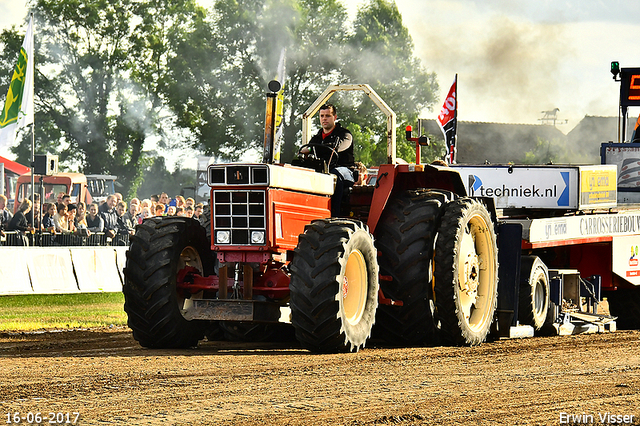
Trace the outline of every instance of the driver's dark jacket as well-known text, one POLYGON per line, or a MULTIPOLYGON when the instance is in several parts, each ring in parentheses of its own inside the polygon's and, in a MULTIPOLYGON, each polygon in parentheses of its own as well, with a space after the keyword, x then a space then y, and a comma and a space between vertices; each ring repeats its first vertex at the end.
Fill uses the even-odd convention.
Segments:
POLYGON ((342 127, 340 123, 336 123, 335 127, 331 133, 323 138, 322 135, 324 129, 320 129, 318 133, 313 136, 309 142, 311 144, 321 144, 326 145, 334 149, 338 152, 337 163, 336 161, 334 153, 328 149, 321 149, 317 150, 318 156, 325 160, 332 167, 344 166, 351 168, 355 167, 352 137, 350 132, 346 128, 342 127), (343 144, 348 138, 349 140, 348 145, 343 144))

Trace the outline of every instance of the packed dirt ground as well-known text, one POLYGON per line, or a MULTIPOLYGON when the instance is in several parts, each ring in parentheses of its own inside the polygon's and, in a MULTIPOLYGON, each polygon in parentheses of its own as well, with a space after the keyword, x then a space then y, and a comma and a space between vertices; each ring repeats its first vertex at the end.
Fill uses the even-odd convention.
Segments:
MULTIPOLYGON (((51 413, 79 413, 76 425, 129 424, 168 425, 451 425, 553 425, 570 423, 573 415, 587 415, 585 423, 601 424, 607 413, 616 417, 604 419, 640 424, 640 331, 620 331, 613 333, 494 341, 475 347, 440 347, 392 348, 374 344, 358 353, 322 355, 308 353, 295 343, 264 343, 202 342, 196 350, 149 350, 138 346, 128 329, 121 328, 33 333, 0 333, 0 404, 3 423, 12 423, 16 412, 22 417, 39 412, 53 423, 51 413)), ((30 424, 27 417, 20 424, 30 424)))

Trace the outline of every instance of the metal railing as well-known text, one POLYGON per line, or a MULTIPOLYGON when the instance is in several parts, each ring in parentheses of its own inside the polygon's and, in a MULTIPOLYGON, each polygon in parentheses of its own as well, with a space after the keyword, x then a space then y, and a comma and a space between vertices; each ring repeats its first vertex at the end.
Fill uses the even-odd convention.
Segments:
POLYGON ((85 236, 70 234, 54 234, 47 232, 37 232, 33 234, 29 233, 24 234, 18 231, 4 231, 4 236, 0 236, 0 247, 5 246, 27 246, 39 247, 62 246, 128 246, 130 234, 118 234, 112 238, 103 233, 93 233, 89 236, 85 236))

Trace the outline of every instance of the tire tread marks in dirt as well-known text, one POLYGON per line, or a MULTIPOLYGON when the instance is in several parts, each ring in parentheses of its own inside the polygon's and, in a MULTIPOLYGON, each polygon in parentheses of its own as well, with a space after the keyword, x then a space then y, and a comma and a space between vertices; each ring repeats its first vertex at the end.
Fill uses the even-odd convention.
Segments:
POLYGON ((482 343, 488 335, 497 303, 497 250, 496 239, 491 218, 485 206, 471 198, 460 198, 447 204, 445 210, 437 236, 434 271, 436 311, 437 320, 440 326, 440 338, 443 344, 458 345, 477 345, 482 343), (473 330, 464 318, 460 295, 461 291, 458 276, 458 262, 459 256, 466 256, 465 252, 460 254, 463 237, 469 225, 469 220, 475 215, 481 217, 484 221, 492 238, 492 247, 493 255, 490 267, 495 267, 495 279, 491 284, 492 292, 489 306, 483 312, 489 310, 491 315, 480 330, 473 330))
POLYGON ((375 335, 392 344, 401 345, 423 344, 434 340, 435 328, 430 302, 433 247, 444 205, 448 201, 449 195, 438 192, 424 191, 408 191, 401 193, 390 202, 378 226, 376 244, 380 252, 379 261, 381 275, 391 277, 391 281, 383 280, 380 285, 385 297, 402 302, 402 306, 379 305, 377 314, 375 335))
POLYGON ((203 337, 207 322, 203 321, 186 321, 180 312, 176 287, 176 275, 181 252, 185 247, 190 246, 197 250, 201 258, 205 276, 213 273, 210 245, 203 228, 198 221, 188 218, 170 217, 148 219, 138 226, 127 255, 127 263, 124 270, 125 280, 123 291, 125 298, 124 308, 128 316, 128 325, 133 331, 134 338, 143 346, 151 348, 182 348, 195 346, 203 337))
POLYGON ((298 341, 305 347, 314 352, 343 352, 364 347, 375 319, 375 311, 377 307, 378 276, 377 255, 372 236, 361 222, 346 220, 327 219, 314 221, 305 227, 305 232, 299 238, 294 257, 290 265, 291 277, 290 287, 291 293, 291 309, 292 321, 298 341), (368 284, 365 309, 357 324, 350 324, 346 321, 342 307, 341 283, 348 257, 355 250, 360 250, 367 264, 368 284))
POLYGON ((248 322, 226 321, 221 321, 219 324, 224 339, 231 341, 242 342, 263 342, 294 341, 290 324, 268 324, 248 322))

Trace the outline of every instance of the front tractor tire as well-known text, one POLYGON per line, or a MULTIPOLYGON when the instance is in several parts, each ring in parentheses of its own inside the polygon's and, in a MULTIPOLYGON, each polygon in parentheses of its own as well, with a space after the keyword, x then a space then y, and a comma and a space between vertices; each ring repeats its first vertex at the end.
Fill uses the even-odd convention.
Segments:
POLYGON ((188 302, 188 298, 180 294, 177 288, 177 275, 180 270, 188 266, 196 268, 204 277, 213 274, 213 254, 204 229, 197 220, 178 217, 149 218, 137 227, 127 254, 127 263, 124 271, 125 281, 123 288, 125 299, 124 308, 128 316, 128 325, 133 331, 133 336, 142 346, 150 348, 186 348, 196 346, 199 340, 203 338, 207 328, 212 326, 206 321, 188 320, 183 317, 181 311, 188 302))
POLYGON ((447 204, 439 230, 436 244, 434 277, 437 318, 440 323, 441 338, 444 343, 455 345, 477 345, 484 342, 490 330, 497 304, 498 272, 497 240, 490 214, 484 205, 472 199, 461 198, 447 204))
POLYGON ((304 347, 313 352, 331 353, 358 350, 364 346, 371 333, 378 303, 378 274, 377 253, 372 236, 364 224, 357 221, 328 219, 317 220, 306 226, 304 234, 300 236, 290 268, 291 273, 290 292, 291 317, 297 339, 304 347))

